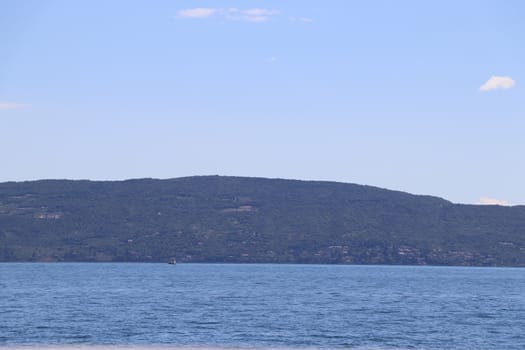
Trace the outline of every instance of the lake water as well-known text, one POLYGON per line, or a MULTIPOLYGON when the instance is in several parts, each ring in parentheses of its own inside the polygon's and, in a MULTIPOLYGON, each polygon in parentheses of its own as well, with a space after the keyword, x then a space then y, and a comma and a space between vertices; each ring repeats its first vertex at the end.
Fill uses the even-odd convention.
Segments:
POLYGON ((0 264, 0 348, 56 344, 73 345, 167 345, 171 348, 203 347, 207 348, 232 347, 246 348, 409 349, 492 349, 525 350, 525 269, 487 268, 297 265, 142 264, 13 264, 0 264))

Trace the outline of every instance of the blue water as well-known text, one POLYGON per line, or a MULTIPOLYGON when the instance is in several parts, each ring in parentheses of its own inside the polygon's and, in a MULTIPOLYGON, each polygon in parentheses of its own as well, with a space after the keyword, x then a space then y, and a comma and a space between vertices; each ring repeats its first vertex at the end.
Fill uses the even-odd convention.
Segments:
POLYGON ((525 349, 525 269, 491 268, 280 265, 136 264, 9 264, 0 264, 0 348, 21 345, 66 344, 105 344, 126 345, 168 344, 174 346, 289 348, 427 349, 525 349))

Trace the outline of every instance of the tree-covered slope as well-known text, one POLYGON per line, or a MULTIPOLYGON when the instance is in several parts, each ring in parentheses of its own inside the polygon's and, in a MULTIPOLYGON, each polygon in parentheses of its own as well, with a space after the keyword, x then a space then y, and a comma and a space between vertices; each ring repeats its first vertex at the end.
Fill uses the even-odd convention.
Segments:
POLYGON ((525 266, 525 207, 458 205, 436 197, 419 196, 367 186, 341 183, 234 177, 205 176, 161 180, 147 179, 107 182, 52 180, 0 184, 0 261, 165 261, 170 257, 189 262, 267 262, 391 264, 492 265, 525 266))

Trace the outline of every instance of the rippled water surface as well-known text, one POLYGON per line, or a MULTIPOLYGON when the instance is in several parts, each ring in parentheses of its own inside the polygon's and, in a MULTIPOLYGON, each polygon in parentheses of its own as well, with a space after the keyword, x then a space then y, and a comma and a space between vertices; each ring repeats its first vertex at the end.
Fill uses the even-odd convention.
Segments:
POLYGON ((0 347, 59 344, 169 345, 176 348, 192 346, 217 347, 399 349, 525 349, 525 269, 489 268, 348 266, 280 265, 138 264, 9 264, 0 264, 0 347))

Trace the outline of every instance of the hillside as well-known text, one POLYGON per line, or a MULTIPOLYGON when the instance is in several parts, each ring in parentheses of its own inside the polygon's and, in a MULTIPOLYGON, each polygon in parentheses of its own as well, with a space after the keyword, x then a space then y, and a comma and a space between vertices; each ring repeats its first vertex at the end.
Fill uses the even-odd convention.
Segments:
POLYGON ((492 206, 458 205, 436 197, 419 196, 362 185, 328 182, 210 176, 162 180, 146 179, 106 182, 58 180, 0 183, 0 261, 166 261, 172 256, 183 262, 244 262, 299 263, 468 265, 487 266, 525 266, 525 206, 508 207, 492 206))

